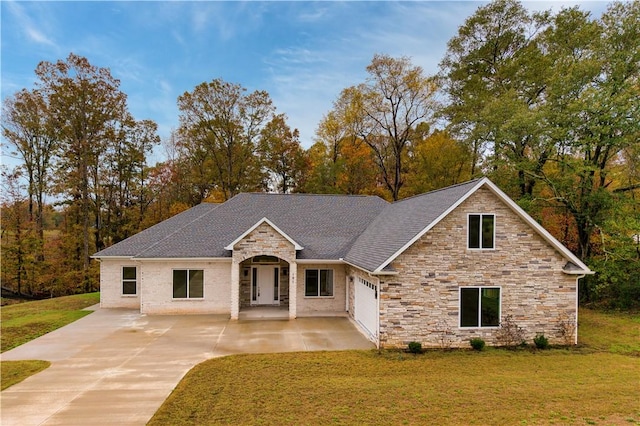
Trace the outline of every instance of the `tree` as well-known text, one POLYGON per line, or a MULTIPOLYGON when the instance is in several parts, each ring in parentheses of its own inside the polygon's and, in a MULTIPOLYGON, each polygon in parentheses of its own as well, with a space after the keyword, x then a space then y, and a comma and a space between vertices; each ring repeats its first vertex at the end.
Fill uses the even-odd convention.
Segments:
POLYGON ((273 116, 271 121, 265 125, 261 132, 259 144, 260 159, 263 166, 267 171, 267 189, 283 193, 290 193, 303 184, 308 167, 308 160, 305 152, 302 148, 299 141, 299 133, 297 129, 291 130, 287 124, 284 114, 273 116))
POLYGON ((3 135, 16 151, 22 161, 28 180, 27 188, 29 204, 29 220, 33 221, 35 216, 37 239, 37 260, 44 261, 44 226, 43 221, 44 197, 49 186, 50 172, 56 148, 56 137, 51 123, 47 101, 39 91, 23 89, 4 101, 2 115, 2 129, 3 135))
MULTIPOLYGON (((55 63, 45 61, 40 63, 36 70, 39 90, 47 97, 50 111, 51 125, 56 128, 60 152, 58 167, 58 192, 67 195, 71 198, 68 202, 75 208, 71 209, 76 213, 76 223, 83 238, 76 250, 76 256, 82 265, 84 287, 86 292, 90 290, 89 263, 90 246, 92 242, 91 219, 92 208, 91 185, 92 172, 98 169, 101 158, 107 148, 108 139, 114 129, 127 118, 126 105, 126 95, 119 90, 120 82, 112 76, 109 69, 92 66, 87 59, 71 53, 65 61, 60 60, 55 63)), ((94 177, 94 185, 99 180, 94 177)))
POLYGON ((255 91, 249 94, 245 94, 246 89, 237 84, 227 83, 220 79, 202 83, 191 92, 186 92, 178 98, 180 117, 179 141, 183 155, 199 157, 190 166, 207 165, 199 174, 197 182, 204 185, 203 199, 211 190, 220 190, 226 200, 242 191, 259 189, 262 182, 262 174, 256 157, 257 141, 262 129, 274 112, 271 99, 266 91, 255 91))
POLYGON ((404 164, 408 147, 414 139, 416 127, 422 123, 431 121, 436 108, 434 81, 423 76, 422 68, 412 65, 408 57, 395 58, 376 54, 367 69, 369 76, 365 83, 343 90, 336 104, 349 106, 343 110, 349 112, 341 117, 350 134, 358 137, 372 150, 376 165, 380 172, 382 180, 394 201, 400 198, 400 191, 405 182, 406 168, 404 164))
POLYGON ((471 179, 471 166, 470 161, 471 153, 466 145, 453 139, 445 131, 437 131, 431 134, 420 138, 414 142, 410 154, 410 173, 408 174, 406 188, 408 193, 418 194, 463 182, 471 179))
POLYGON ((140 225, 149 202, 146 185, 146 176, 148 172, 146 164, 146 158, 153 146, 159 142, 156 123, 149 120, 136 121, 129 118, 111 137, 104 158, 100 163, 101 168, 99 184, 101 191, 97 195, 96 204, 99 208, 96 216, 99 220, 96 229, 101 232, 96 238, 96 245, 98 250, 102 249, 106 243, 110 244, 118 242, 140 230, 140 225))
POLYGON ((601 233, 614 205, 621 202, 618 198, 637 188, 637 183, 618 185, 609 173, 628 150, 637 146, 640 133, 640 84, 640 45, 636 42, 640 36, 640 2, 612 4, 599 21, 591 21, 588 14, 575 9, 564 10, 555 17, 552 27, 545 33, 545 42, 549 50, 554 52, 553 73, 547 92, 547 110, 548 134, 557 149, 553 158, 556 167, 545 168, 538 177, 547 184, 553 195, 552 200, 567 209, 575 221, 578 234, 579 255, 586 260, 593 254, 593 238, 596 231, 601 233))
POLYGON ((10 288, 9 283, 13 284, 17 294, 24 294, 23 283, 27 282, 27 270, 28 256, 30 251, 28 246, 29 230, 24 221, 26 202, 20 182, 20 170, 7 171, 2 170, 2 249, 3 253, 2 262, 3 286, 10 288))
POLYGON ((484 169, 493 171, 506 168, 510 171, 504 179, 498 179, 504 188, 515 182, 514 195, 531 197, 536 180, 528 172, 538 173, 544 166, 554 147, 544 135, 541 128, 544 123, 539 109, 544 102, 550 67, 546 56, 536 42, 536 36, 548 25, 549 12, 530 14, 517 0, 498 0, 481 7, 460 27, 457 35, 448 42, 448 49, 441 63, 440 80, 449 101, 441 114, 449 120, 448 130, 455 137, 465 142, 471 151, 471 174, 476 175, 484 169))

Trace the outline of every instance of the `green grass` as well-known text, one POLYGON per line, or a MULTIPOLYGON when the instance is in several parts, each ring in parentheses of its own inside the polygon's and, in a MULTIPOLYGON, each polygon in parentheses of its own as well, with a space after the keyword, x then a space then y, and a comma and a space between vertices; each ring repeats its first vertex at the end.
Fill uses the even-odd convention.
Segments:
POLYGON ((82 310, 99 302, 99 292, 83 294, 23 303, 3 307, 1 311, 1 334, 0 341, 1 351, 4 352, 70 323, 90 313, 82 310))
MULTIPOLYGON (((99 293, 89 293, 80 295, 68 296, 38 301, 26 302, 2 307, 1 311, 0 338, 1 351, 4 352, 34 339, 83 317, 92 312, 81 310, 99 302, 99 293)), ((46 361, 29 360, 25 361, 0 361, 0 381, 2 390, 25 379, 30 376, 48 367, 50 363, 46 361)))
POLYGON ((420 355, 389 351, 320 352, 233 356, 206 361, 190 371, 150 421, 149 425, 264 424, 408 424, 554 424, 558 425, 575 424, 640 424, 640 359, 637 355, 638 338, 637 334, 638 316, 611 315, 588 311, 581 313, 581 348, 577 350, 556 349, 545 351, 511 351, 490 349, 483 352, 468 351, 430 352, 420 355))
POLYGON ((636 314, 614 313, 606 313, 584 309, 581 309, 579 313, 579 344, 584 345, 595 350, 640 356, 640 315, 636 314))
POLYGON ((28 377, 41 371, 49 367, 50 363, 51 362, 38 360, 30 360, 26 361, 4 361, 0 362, 1 390, 3 390, 22 381, 28 377))

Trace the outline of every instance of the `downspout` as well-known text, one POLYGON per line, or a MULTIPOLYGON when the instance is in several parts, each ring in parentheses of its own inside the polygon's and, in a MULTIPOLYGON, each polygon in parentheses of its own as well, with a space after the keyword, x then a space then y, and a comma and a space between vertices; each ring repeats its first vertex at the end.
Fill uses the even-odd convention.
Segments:
POLYGON ((139 311, 142 315, 143 314, 145 313, 143 309, 144 306, 143 301, 143 281, 142 262, 140 261, 136 261, 135 260, 137 273, 139 277, 139 282, 137 292, 138 290, 139 306, 139 311))
POLYGON ((578 318, 579 310, 578 312, 579 304, 579 283, 580 279, 585 277, 584 273, 583 275, 579 275, 576 279, 576 294, 575 313, 576 311, 575 318, 575 323, 576 321, 575 328, 576 326, 575 330, 574 346, 578 344, 578 318))
POLYGON ((381 287, 381 283, 379 278, 377 281, 377 316, 376 345, 377 349, 380 349, 380 309, 381 287))
MULTIPOLYGON (((101 289, 102 273, 102 269, 100 266, 99 270, 100 270, 99 284, 99 288, 101 289)), ((101 309, 102 307, 102 292, 100 292, 100 301, 99 303, 101 309)), ((99 258, 93 258, 100 263, 101 263, 101 259, 99 258)))
POLYGON ((349 274, 345 274, 345 279, 346 283, 345 288, 345 311, 348 312, 349 312, 349 289, 350 279, 351 279, 349 274))

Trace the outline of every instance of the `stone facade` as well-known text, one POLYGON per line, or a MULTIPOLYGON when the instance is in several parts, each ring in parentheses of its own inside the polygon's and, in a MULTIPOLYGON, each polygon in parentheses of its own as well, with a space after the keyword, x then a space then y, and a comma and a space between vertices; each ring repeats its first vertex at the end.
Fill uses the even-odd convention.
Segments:
POLYGON ((231 286, 231 318, 237 320, 242 301, 246 296, 241 296, 242 280, 244 280, 244 272, 239 271, 246 265, 246 261, 256 256, 265 255, 277 257, 288 264, 289 272, 288 277, 288 302, 290 318, 296 318, 296 286, 290 284, 296 282, 297 269, 296 260, 296 250, 294 244, 268 223, 263 222, 250 232, 234 245, 232 257, 231 286))
MULTIPOLYGON (((251 287, 252 281, 251 268, 257 264, 252 263, 252 259, 248 259, 240 263, 241 272, 240 275, 240 309, 252 306, 251 299, 251 287)), ((273 266, 279 267, 279 305, 285 307, 289 307, 289 279, 288 275, 289 267, 289 263, 281 259, 278 265, 274 264, 273 266)))
POLYGON ((496 328, 461 328, 459 316, 459 288, 467 286, 498 286, 501 290, 501 318, 511 314, 516 324, 524 329, 526 340, 530 342, 537 333, 543 333, 553 343, 564 343, 561 337, 559 321, 576 316, 577 278, 561 272, 567 261, 532 228, 487 188, 482 188, 477 191, 393 261, 391 266, 400 273, 396 276, 380 277, 380 345, 386 347, 405 347, 409 341, 420 341, 424 347, 440 346, 441 331, 449 329, 448 337, 453 347, 469 347, 470 338, 480 337, 490 344, 497 344, 495 337, 496 328), (467 250, 467 215, 471 213, 495 214, 495 250, 467 250))

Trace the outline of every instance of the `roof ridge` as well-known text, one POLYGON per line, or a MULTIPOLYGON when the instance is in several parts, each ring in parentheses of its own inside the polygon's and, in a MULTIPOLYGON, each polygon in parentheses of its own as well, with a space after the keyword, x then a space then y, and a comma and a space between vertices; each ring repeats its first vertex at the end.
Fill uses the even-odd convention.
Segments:
POLYGON ((279 193, 257 192, 242 192, 236 195, 253 195, 276 196, 294 196, 298 197, 307 196, 329 197, 354 198, 378 198, 385 200, 377 195, 359 194, 330 194, 308 193, 279 193))
POLYGON ((473 179, 467 181, 455 184, 425 192, 420 194, 416 194, 412 196, 398 200, 391 204, 395 204, 410 200, 416 198, 421 197, 439 192, 453 189, 460 186, 467 185, 473 183, 477 183, 485 177, 473 179))
MULTIPOLYGON (((224 203, 207 203, 205 204, 210 204, 214 207, 190 221, 181 226, 165 236, 165 237, 158 240, 154 243, 147 247, 139 253, 133 255, 133 257, 137 257, 139 254, 143 253, 152 249, 159 244, 175 234, 189 225, 202 218, 214 211, 224 203)), ((193 208, 206 203, 203 202, 195 206, 190 208, 193 208)), ((186 210, 178 214, 180 214, 189 210, 186 210)), ((175 215, 171 217, 178 216, 175 215)))

